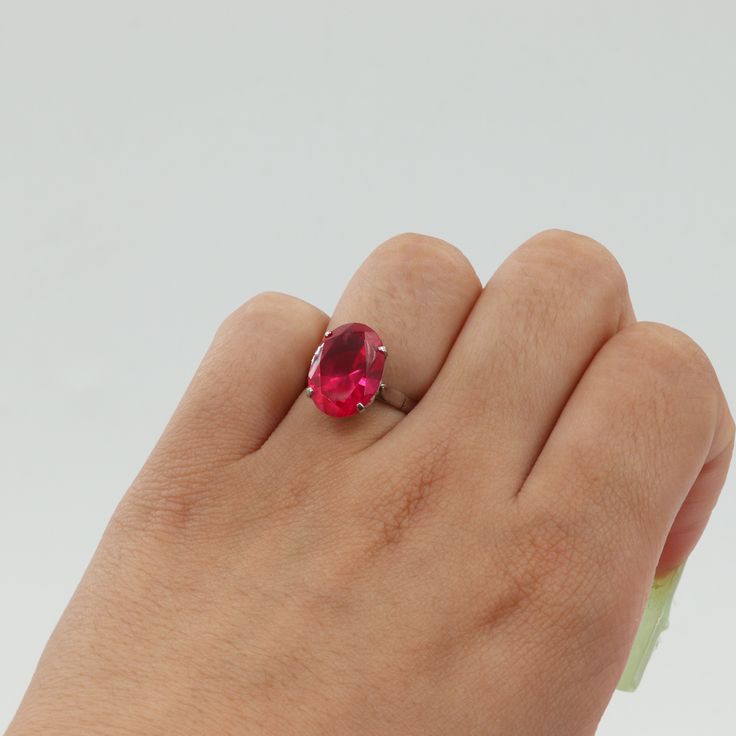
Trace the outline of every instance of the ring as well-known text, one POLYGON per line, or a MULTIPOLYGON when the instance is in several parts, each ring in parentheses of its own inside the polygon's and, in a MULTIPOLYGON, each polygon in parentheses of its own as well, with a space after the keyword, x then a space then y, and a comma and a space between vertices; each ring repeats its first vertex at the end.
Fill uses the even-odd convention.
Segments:
POLYGON ((307 395, 322 412, 333 417, 344 417, 363 412, 377 398, 407 414, 418 403, 399 390, 385 385, 382 381, 388 350, 374 329, 362 323, 347 323, 325 333, 323 340, 314 352, 307 377, 307 395))

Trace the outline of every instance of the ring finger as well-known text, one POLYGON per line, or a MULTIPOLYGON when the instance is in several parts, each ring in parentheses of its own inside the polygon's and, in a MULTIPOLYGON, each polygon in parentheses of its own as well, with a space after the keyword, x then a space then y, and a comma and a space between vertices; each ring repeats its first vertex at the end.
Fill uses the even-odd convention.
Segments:
MULTIPOLYGON (((434 380, 480 291, 480 283, 470 263, 456 248, 440 240, 420 235, 409 234, 393 238, 376 249, 361 266, 348 285, 336 308, 328 329, 350 322, 366 323, 376 331, 389 351, 383 381, 415 399, 420 399, 434 380)), ((317 445, 322 455, 327 447, 340 452, 360 449, 388 431, 404 415, 380 401, 360 416, 337 419, 323 414, 304 396, 295 403, 288 415, 274 434, 274 440, 282 439, 291 447, 299 447, 313 453, 317 445)))

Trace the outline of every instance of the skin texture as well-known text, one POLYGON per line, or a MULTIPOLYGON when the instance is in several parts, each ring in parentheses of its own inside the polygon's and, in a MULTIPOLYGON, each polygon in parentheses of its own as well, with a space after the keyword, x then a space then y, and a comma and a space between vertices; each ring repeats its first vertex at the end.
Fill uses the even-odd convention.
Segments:
POLYGON ((361 416, 338 420, 322 415, 304 395, 306 366, 328 323, 326 314, 292 297, 271 293, 256 296, 225 320, 161 440, 121 502, 75 595, 54 632, 8 735, 127 734, 226 734, 578 735, 593 734, 624 665, 655 570, 667 571, 687 557, 701 534, 724 480, 733 445, 734 425, 712 367, 692 340, 668 326, 636 322, 621 269, 609 252, 592 240, 565 231, 541 232, 514 252, 483 290, 465 256, 443 241, 417 235, 401 235, 378 248, 355 274, 328 324, 359 321, 373 325, 390 349, 385 381, 422 400, 409 416, 378 402, 361 416))

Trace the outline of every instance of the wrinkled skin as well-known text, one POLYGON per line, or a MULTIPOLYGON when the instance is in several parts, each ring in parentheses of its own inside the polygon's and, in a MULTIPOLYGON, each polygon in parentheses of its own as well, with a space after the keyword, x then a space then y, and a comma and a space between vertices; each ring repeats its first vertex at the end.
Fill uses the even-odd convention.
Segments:
POLYGON ((374 251, 351 281, 329 325, 358 320, 373 325, 390 349, 385 381, 422 400, 409 416, 378 402, 360 416, 338 420, 322 415, 304 395, 306 366, 329 321, 318 309, 289 296, 265 292, 225 319, 170 424, 112 518, 90 567, 53 634, 9 734, 178 734, 373 735, 592 734, 623 668, 655 569, 666 572, 687 557, 700 535, 723 483, 733 443, 734 425, 709 360, 688 337, 666 326, 636 322, 622 272, 608 250, 580 235, 550 230, 531 239, 510 256, 483 290, 463 254, 442 241, 414 234, 396 237, 374 251))

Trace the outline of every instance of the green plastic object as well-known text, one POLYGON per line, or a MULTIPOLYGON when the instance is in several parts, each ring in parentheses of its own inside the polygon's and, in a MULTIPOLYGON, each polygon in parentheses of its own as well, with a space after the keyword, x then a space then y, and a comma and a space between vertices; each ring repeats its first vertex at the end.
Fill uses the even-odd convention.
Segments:
POLYGON ((626 666, 617 686, 618 690, 632 692, 637 688, 652 654, 657 645, 660 634, 668 627, 671 604, 684 568, 684 563, 663 576, 655 578, 646 605, 626 666))

